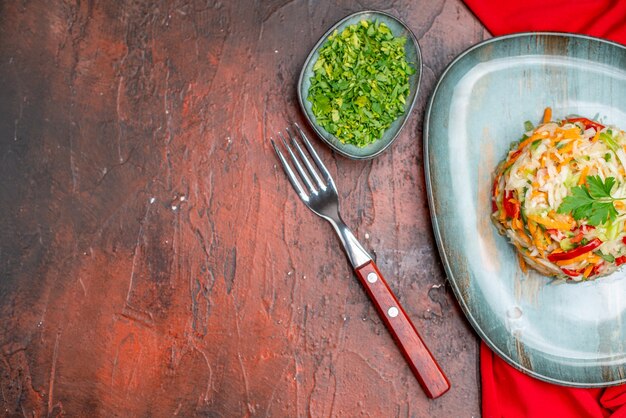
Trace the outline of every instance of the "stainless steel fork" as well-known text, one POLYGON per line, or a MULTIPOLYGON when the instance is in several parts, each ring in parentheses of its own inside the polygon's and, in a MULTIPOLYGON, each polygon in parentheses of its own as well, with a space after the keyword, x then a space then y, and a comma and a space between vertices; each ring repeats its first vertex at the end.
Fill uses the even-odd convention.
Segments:
POLYGON ((289 156, 290 164, 272 138, 270 140, 286 174, 290 182, 302 201, 315 213, 329 222, 338 235, 357 276, 374 304, 380 316, 402 352, 412 371, 423 388, 428 397, 435 398, 445 393, 450 387, 449 381, 426 346, 413 324, 381 274, 372 258, 359 242, 341 218, 339 211, 339 202, 336 186, 329 172, 306 136, 297 124, 293 124, 295 135, 288 127, 286 131, 291 147, 281 132, 277 133, 289 156), (304 150, 297 139, 298 135, 307 151, 304 150))

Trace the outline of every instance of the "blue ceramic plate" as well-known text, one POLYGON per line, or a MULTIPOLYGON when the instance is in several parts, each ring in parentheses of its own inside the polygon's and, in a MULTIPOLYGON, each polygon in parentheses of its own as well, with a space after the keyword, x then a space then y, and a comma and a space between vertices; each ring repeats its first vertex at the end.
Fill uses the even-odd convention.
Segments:
POLYGON ((422 64, 419 46, 414 35, 406 25, 396 18, 384 12, 372 11, 363 11, 348 16, 337 23, 324 34, 313 48, 306 60, 300 75, 298 83, 298 97, 300 105, 309 123, 323 140, 335 151, 349 158, 356 159, 370 159, 382 153, 397 137, 405 123, 415 103, 421 77, 421 68, 422 64), (340 33, 345 27, 359 23, 361 20, 376 21, 386 24, 396 37, 402 36, 406 38, 405 51, 407 62, 417 70, 409 79, 410 91, 409 95, 406 99, 406 109, 403 115, 396 119, 385 132, 382 138, 367 146, 361 148, 350 144, 343 144, 335 137, 329 133, 317 123, 311 108, 311 104, 307 99, 310 86, 310 79, 313 75, 313 67, 319 56, 319 51, 329 36, 337 29, 340 33))
POLYGON ((510 143, 520 137, 526 120, 539 122, 545 107, 551 106, 555 118, 576 114, 599 118, 602 122, 626 128, 626 47, 589 37, 550 33, 513 35, 489 40, 466 51, 447 68, 435 89, 425 119, 424 140, 425 166, 433 228, 448 277, 457 298, 469 321, 484 341, 510 364, 534 377, 557 384, 585 387, 606 386, 626 382, 626 270, 593 281, 580 283, 555 282, 535 272, 522 273, 513 248, 490 222, 490 194, 492 173, 509 148, 510 143))

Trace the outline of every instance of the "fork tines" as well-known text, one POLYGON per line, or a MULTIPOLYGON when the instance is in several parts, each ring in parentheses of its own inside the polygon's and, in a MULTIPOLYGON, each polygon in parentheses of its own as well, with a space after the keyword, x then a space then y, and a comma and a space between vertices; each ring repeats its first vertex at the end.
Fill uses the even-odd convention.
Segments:
POLYGON ((310 194, 316 194, 320 191, 324 191, 329 187, 334 188, 334 184, 330 174, 305 134, 299 126, 293 123, 297 136, 288 128, 285 129, 292 146, 290 146, 281 132, 278 132, 278 136, 287 150, 289 154, 291 162, 298 174, 297 176, 285 157, 271 137, 270 140, 274 149, 278 156, 290 182, 298 194, 304 201, 308 201, 310 194), (298 135, 318 169, 316 170, 297 139, 298 135), (304 183, 309 194, 308 195, 301 183, 304 183))

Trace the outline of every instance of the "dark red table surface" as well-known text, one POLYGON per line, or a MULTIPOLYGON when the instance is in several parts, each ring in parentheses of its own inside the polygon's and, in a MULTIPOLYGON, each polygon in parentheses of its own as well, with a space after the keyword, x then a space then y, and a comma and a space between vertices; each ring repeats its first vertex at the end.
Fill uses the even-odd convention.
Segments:
POLYGON ((130 417, 335 416, 416 417, 468 417, 480 415, 477 339, 457 305, 445 277, 432 234, 423 174, 422 125, 427 102, 446 65, 460 52, 490 35, 460 1, 402 1, 292 2, 288 1, 160 2, 2 2, 0 13, 0 416, 130 417), (268 137, 291 121, 304 122, 297 104, 295 85, 304 59, 319 37, 340 18, 363 9, 381 9, 402 18, 419 38, 424 64, 418 102, 402 134, 390 149, 373 161, 355 162, 336 155, 316 142, 339 187, 344 218, 375 259, 451 381, 453 389, 437 400, 427 400, 356 279, 329 225, 310 213, 297 199, 275 159, 268 137))

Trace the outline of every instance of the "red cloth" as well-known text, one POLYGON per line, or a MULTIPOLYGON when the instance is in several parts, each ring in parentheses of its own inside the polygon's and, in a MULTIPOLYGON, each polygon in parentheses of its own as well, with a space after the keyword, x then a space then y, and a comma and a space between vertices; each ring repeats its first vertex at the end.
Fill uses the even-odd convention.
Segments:
POLYGON ((498 36, 512 33, 532 31, 554 31, 584 34, 607 39, 626 44, 626 1, 621 0, 493 0, 465 0, 466 4, 494 36, 498 36))
POLYGON ((482 406, 483 418, 556 418, 578 417, 583 418, 601 418, 605 417, 618 418, 626 418, 626 385, 616 386, 604 389, 576 388, 561 386, 540 381, 515 369, 491 351, 483 342, 481 346, 481 355, 482 406))
MULTIPOLYGON (((540 381, 514 369, 482 343, 481 354, 482 406, 484 418, 512 418, 523 417, 540 418, 597 417, 626 418, 626 384, 604 389, 585 389, 560 386, 540 381)), ((607 39, 626 44, 626 0, 463 0, 494 36, 520 32, 541 31, 553 31, 584 34, 607 39)))

